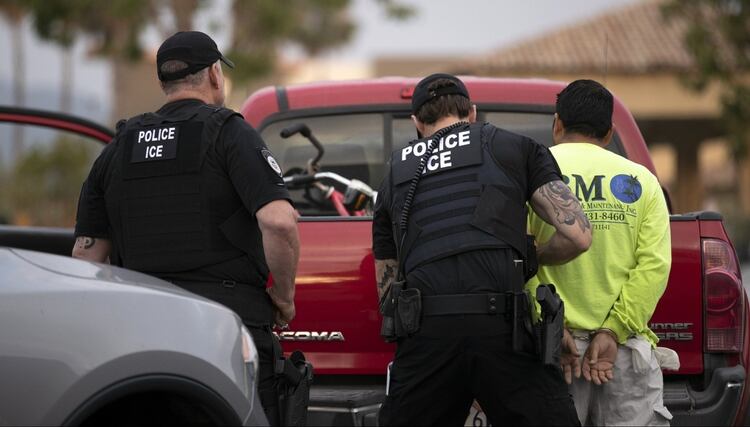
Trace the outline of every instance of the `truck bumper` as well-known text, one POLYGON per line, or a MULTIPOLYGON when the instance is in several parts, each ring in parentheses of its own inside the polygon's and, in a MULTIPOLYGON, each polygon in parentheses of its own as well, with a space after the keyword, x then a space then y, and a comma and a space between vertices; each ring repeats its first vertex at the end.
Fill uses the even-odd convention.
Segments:
POLYGON ((375 386, 371 385, 363 386, 339 385, 313 385, 311 389, 307 421, 308 425, 345 426, 377 426, 377 412, 385 398, 385 386, 375 386))
POLYGON ((718 368, 714 370, 710 383, 703 392, 695 390, 685 381, 673 381, 665 380, 664 391, 664 403, 673 415, 672 426, 681 426, 685 425, 698 426, 728 426, 734 424, 740 404, 746 375, 743 366, 738 366, 718 368))

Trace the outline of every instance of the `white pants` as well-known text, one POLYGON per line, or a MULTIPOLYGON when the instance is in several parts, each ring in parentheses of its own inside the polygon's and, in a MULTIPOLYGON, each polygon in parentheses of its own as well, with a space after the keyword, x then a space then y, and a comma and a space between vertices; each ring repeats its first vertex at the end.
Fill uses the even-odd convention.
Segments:
MULTIPOLYGON (((582 425, 606 425, 611 426, 630 425, 653 426, 669 426, 672 415, 663 404, 663 377, 658 361, 648 341, 641 337, 628 339, 625 345, 619 345, 617 357, 613 371, 614 378, 607 383, 598 386, 585 380, 582 375, 579 379, 574 378, 569 388, 573 398, 578 416, 582 425)), ((580 334, 574 333, 578 351, 581 356, 581 364, 589 342, 588 337, 582 338, 580 334)))

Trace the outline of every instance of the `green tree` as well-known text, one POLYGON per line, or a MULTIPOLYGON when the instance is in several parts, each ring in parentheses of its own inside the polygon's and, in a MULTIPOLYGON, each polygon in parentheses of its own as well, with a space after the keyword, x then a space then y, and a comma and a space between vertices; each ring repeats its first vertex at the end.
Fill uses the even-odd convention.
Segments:
POLYGON ((721 120, 737 157, 743 157, 747 152, 747 145, 750 138, 750 51, 750 0, 672 0, 662 8, 666 19, 680 19, 687 24, 684 42, 696 65, 683 79, 687 86, 697 91, 702 91, 713 84, 718 85, 721 95, 721 120))
POLYGON ((742 172, 748 162, 747 156, 750 139, 750 0, 671 0, 662 7, 666 19, 680 19, 685 25, 684 45, 694 61, 695 67, 682 77, 686 86, 700 92, 710 87, 719 88, 721 109, 720 118, 727 139, 734 154, 733 158, 738 174, 735 196, 723 204, 722 211, 725 215, 725 223, 741 259, 746 259, 750 254, 750 223, 747 216, 747 198, 742 196, 750 187, 746 174, 742 172))
POLYGON ((93 159, 100 147, 94 146, 91 141, 68 136, 61 136, 50 146, 37 145, 25 153, 17 162, 10 176, 10 184, 6 187, 9 191, 8 196, 18 222, 41 226, 72 226, 74 223, 77 201, 82 183, 87 175, 93 159))
POLYGON ((34 17, 34 26, 37 33, 43 39, 52 41, 61 47, 62 57, 61 84, 60 111, 72 111, 72 98, 74 75, 74 65, 72 59, 72 50, 80 25, 88 11, 84 2, 78 1, 33 0, 29 3, 34 17))
MULTIPOLYGON (((165 37, 178 30, 191 29, 194 15, 201 8, 211 6, 211 0, 111 0, 104 2, 97 0, 31 0, 38 30, 42 36, 57 41, 63 45, 72 42, 70 37, 80 32, 91 35, 94 42, 91 52, 111 57, 114 64, 114 83, 127 76, 128 61, 141 59, 142 49, 140 34, 152 24, 165 37), (167 25, 160 17, 165 10, 173 19, 174 25, 167 25)), ((240 80, 267 75, 276 68, 276 53, 283 45, 299 45, 308 55, 315 55, 348 42, 357 27, 349 15, 350 0, 233 0, 232 5, 233 33, 230 56, 238 65, 232 76, 240 80)), ((372 0, 377 2, 391 19, 404 20, 412 16, 416 11, 398 0, 372 0)))
MULTIPOLYGON (((273 71, 277 63, 276 54, 284 45, 293 45, 299 47, 308 55, 315 56, 325 51, 348 43, 356 30, 356 26, 349 13, 351 0, 262 0, 246 1, 236 0, 233 4, 233 33, 230 56, 238 66, 230 72, 236 80, 246 80, 265 75, 273 71)), ((413 8, 394 0, 375 0, 391 19, 406 20, 416 12, 413 8)))

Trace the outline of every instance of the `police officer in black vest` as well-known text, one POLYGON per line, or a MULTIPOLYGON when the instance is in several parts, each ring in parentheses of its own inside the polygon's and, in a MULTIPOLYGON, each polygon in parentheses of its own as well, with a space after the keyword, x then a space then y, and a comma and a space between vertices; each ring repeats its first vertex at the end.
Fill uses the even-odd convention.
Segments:
POLYGON ((224 107, 224 78, 220 62, 233 66, 219 51, 214 41, 203 32, 178 32, 164 41, 157 53, 157 73, 168 102, 154 113, 141 114, 118 124, 116 136, 100 155, 83 185, 78 210, 73 257, 114 264, 153 275, 223 304, 235 311, 250 330, 259 351, 259 396, 270 421, 275 421, 278 398, 273 370, 272 324, 284 327, 295 317, 294 285, 299 249, 295 212, 284 184, 279 166, 257 132, 237 113, 224 107), (273 286, 265 290, 269 272, 273 275, 273 286))
POLYGON ((578 420, 559 366, 545 366, 529 351, 514 351, 514 329, 531 310, 520 306, 529 259, 534 246, 526 244, 526 203, 556 228, 556 236, 536 250, 539 263, 563 263, 589 248, 592 229, 578 202, 561 179, 561 172, 547 148, 528 138, 485 124, 475 123, 476 110, 463 83, 457 77, 438 73, 422 80, 416 87, 412 99, 412 117, 420 138, 392 154, 390 168, 378 194, 373 223, 373 247, 381 306, 384 313, 384 335, 397 340, 398 346, 390 372, 387 397, 378 417, 381 425, 463 425, 474 398, 479 402, 493 425, 578 425, 578 420), (395 328, 388 328, 388 305, 398 289, 395 328))

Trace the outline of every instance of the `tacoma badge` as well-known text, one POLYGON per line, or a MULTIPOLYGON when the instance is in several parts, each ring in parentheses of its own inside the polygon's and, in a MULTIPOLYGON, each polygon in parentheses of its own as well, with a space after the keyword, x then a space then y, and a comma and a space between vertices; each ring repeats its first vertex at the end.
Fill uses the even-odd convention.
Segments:
POLYGON ((346 341, 342 333, 338 331, 328 332, 306 331, 284 331, 280 332, 274 332, 274 333, 280 341, 346 341))

